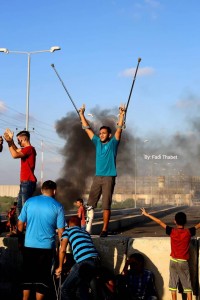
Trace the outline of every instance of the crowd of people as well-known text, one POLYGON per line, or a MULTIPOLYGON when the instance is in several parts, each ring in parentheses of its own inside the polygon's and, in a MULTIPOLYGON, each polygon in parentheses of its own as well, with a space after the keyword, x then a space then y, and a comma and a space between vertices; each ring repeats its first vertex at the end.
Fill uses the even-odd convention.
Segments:
MULTIPOLYGON (((17 139, 20 149, 14 143, 12 131, 8 128, 0 139, 0 151, 3 151, 3 139, 7 142, 12 158, 21 158, 20 183, 20 189, 15 208, 17 212, 15 210, 15 223, 11 214, 13 207, 10 212, 10 230, 16 227, 20 250, 23 255, 23 276, 22 280, 23 300, 28 300, 33 291, 37 300, 48 299, 48 295, 52 282, 52 262, 55 261, 53 275, 60 283, 60 300, 88 299, 101 300, 119 300, 124 299, 129 300, 157 300, 158 296, 155 286, 153 273, 145 268, 145 258, 141 253, 133 252, 126 262, 122 273, 115 276, 109 273, 101 263, 101 258, 90 236, 94 209, 102 195, 103 221, 103 227, 99 238, 108 238, 108 228, 111 212, 112 196, 115 184, 117 151, 122 134, 125 111, 123 107, 119 107, 119 118, 115 134, 111 136, 111 129, 105 125, 100 128, 99 136, 95 135, 84 115, 85 109, 84 105, 79 111, 82 127, 96 147, 96 172, 89 195, 87 206, 89 214, 89 220, 86 219, 86 212, 82 198, 76 199, 77 214, 66 220, 63 205, 56 200, 57 185, 54 181, 48 180, 43 183, 41 189, 41 195, 33 196, 37 180, 34 174, 36 159, 36 151, 30 142, 30 133, 24 130, 17 134, 17 139), (73 262, 67 272, 63 272, 69 260, 66 251, 69 246, 73 257, 73 262)), ((140 212, 163 227, 171 240, 170 276, 169 287, 173 300, 177 300, 177 287, 180 281, 188 300, 192 300, 192 289, 188 264, 189 254, 189 246, 191 238, 200 227, 200 223, 191 228, 185 228, 186 220, 186 213, 180 212, 175 215, 175 223, 176 227, 172 228, 157 218, 147 213, 143 207, 140 212)))

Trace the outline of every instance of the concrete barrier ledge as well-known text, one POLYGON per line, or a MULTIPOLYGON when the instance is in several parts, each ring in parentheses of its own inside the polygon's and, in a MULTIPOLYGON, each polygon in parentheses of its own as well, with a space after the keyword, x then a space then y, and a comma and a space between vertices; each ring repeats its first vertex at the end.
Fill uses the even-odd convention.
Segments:
MULTIPOLYGON (((92 236, 95 245, 101 257, 102 265, 117 274, 121 272, 124 266, 127 256, 134 252, 141 252, 145 257, 146 263, 146 267, 154 272, 156 285, 159 296, 159 300, 167 300, 171 298, 170 294, 168 290, 169 272, 170 241, 169 237, 135 238, 118 235, 114 235, 106 238, 100 238, 97 236, 92 236)), ((21 276, 22 256, 18 249, 18 239, 14 237, 0 237, 0 300, 19 300, 15 297, 19 291, 21 276)), ((199 299, 199 239, 192 239, 190 246, 190 265, 192 282, 195 298, 196 300, 199 299)), ((148 219, 140 215, 134 216, 125 216, 111 221, 110 226, 110 230, 120 230, 138 223, 146 222, 148 219)), ((173 207, 157 211, 152 211, 151 213, 158 217, 180 210, 180 207, 173 207)), ((93 226, 93 230, 99 233, 102 227, 102 222, 99 222, 93 226)), ((178 299, 185 299, 179 293, 178 299)), ((182 211, 185 207, 181 207, 182 211)))
MULTIPOLYGON (((142 253, 145 257, 146 264, 146 268, 150 269, 155 274, 155 283, 159 296, 159 300, 166 300, 171 299, 170 292, 168 291, 169 273, 170 243, 169 237, 130 238, 118 235, 105 238, 100 238, 94 235, 93 240, 95 245, 100 255, 103 266, 117 274, 121 272, 124 266, 126 259, 131 253, 138 252, 142 253)), ((21 275, 22 257, 18 249, 18 242, 17 238, 0 237, 0 300, 17 300, 22 299, 16 296, 20 288, 21 275)), ((194 293, 193 299, 199 299, 199 273, 198 275, 199 267, 199 239, 192 239, 190 246, 190 258, 189 262, 191 273, 192 284, 194 293)), ((184 299, 179 293, 178 299, 184 299)), ((54 298, 47 300, 56 300, 54 298)))

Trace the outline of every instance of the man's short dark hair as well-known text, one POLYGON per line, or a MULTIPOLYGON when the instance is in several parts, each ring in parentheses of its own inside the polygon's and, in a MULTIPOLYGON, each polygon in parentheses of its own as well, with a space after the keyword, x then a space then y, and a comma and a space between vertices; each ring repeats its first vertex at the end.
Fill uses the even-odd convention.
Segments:
POLYGON ((102 126, 102 128, 101 126, 99 130, 106 129, 108 133, 109 134, 113 133, 112 132, 111 128, 107 126, 102 126))
POLYGON ((183 212, 178 212, 177 214, 176 212, 175 219, 175 220, 178 226, 179 225, 184 226, 187 222, 187 218, 185 213, 183 212))
POLYGON ((45 181, 42 185, 41 189, 44 190, 56 190, 57 188, 57 184, 54 182, 50 180, 46 180, 48 181, 45 181))
POLYGON ((24 131, 20 131, 16 136, 18 137, 19 136, 25 136, 29 139, 27 140, 30 140, 30 132, 25 130, 22 130, 24 131))
POLYGON ((72 216, 70 216, 67 222, 69 225, 72 224, 75 226, 77 226, 81 227, 81 219, 76 215, 72 216))
POLYGON ((143 255, 140 253, 136 252, 136 253, 131 254, 129 258, 134 258, 136 261, 141 263, 144 264, 145 260, 143 255))
POLYGON ((79 198, 75 201, 78 201, 83 204, 84 202, 82 198, 79 198))

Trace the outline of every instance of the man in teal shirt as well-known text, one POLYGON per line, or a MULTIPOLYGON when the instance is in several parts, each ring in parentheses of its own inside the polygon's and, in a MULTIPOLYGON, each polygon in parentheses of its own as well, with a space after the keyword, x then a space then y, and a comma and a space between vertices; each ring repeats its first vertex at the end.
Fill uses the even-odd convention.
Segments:
POLYGON ((91 225, 93 217, 93 208, 95 208, 102 194, 103 221, 103 227, 99 237, 107 237, 108 228, 111 212, 110 212, 112 201, 112 196, 114 189, 115 183, 115 179, 117 175, 116 168, 116 159, 118 146, 121 138, 122 128, 123 130, 124 120, 125 108, 121 107, 119 109, 119 120, 116 131, 112 138, 110 127, 104 126, 100 127, 99 136, 95 135, 93 131, 90 127, 84 115, 85 107, 83 106, 79 111, 80 118, 82 123, 82 127, 85 131, 94 144, 96 148, 96 171, 95 175, 89 195, 88 203, 87 204, 90 208, 90 221, 87 225, 86 230, 91 233, 91 225))

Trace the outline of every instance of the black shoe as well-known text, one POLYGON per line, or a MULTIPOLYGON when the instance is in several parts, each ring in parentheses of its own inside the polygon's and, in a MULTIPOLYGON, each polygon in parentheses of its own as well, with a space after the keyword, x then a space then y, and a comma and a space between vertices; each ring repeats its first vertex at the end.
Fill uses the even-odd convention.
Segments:
POLYGON ((103 231, 100 233, 100 237, 107 237, 108 233, 107 231, 103 231))

